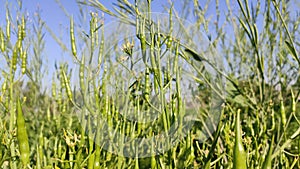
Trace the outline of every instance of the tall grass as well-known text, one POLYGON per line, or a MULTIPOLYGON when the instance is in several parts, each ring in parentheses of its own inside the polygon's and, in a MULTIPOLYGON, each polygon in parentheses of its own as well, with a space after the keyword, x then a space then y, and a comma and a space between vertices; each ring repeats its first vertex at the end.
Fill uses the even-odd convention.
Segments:
POLYGON ((115 4, 113 11, 106 7, 100 1, 91 0, 78 3, 83 11, 87 5, 97 12, 90 12, 86 22, 84 12, 80 13, 80 24, 75 17, 70 17, 69 30, 69 42, 64 42, 49 29, 41 17, 37 14, 32 28, 21 7, 17 17, 10 14, 11 9, 7 8, 5 25, 0 27, 0 55, 4 61, 1 70, 0 117, 0 168, 246 168, 299 168, 300 127, 299 122, 299 37, 299 17, 293 17, 288 10, 291 4, 285 1, 277 2, 273 0, 253 2, 244 1, 226 2, 227 9, 223 15, 218 1, 208 2, 203 6, 197 1, 184 1, 181 9, 177 10, 170 3, 164 15, 152 14, 152 1, 138 1, 132 2, 120 0, 115 4), (47 71, 43 56, 45 45, 44 35, 48 31, 63 49, 67 50, 75 64, 60 62, 55 64, 48 90, 43 86, 45 78, 43 71, 47 71), (216 14, 213 19, 209 19, 208 7, 214 4, 216 14), (101 12, 111 16, 115 22, 106 23, 101 12), (88 25, 88 31, 80 30, 83 24, 88 25), (221 22, 222 15, 226 18, 221 22), (204 35, 198 30, 203 30, 204 35))

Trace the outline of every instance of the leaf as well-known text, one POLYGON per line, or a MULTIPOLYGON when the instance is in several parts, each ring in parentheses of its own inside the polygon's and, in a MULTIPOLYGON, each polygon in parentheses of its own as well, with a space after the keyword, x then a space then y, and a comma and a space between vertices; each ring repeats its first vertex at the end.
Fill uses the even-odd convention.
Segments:
POLYGON ((185 52, 186 52, 190 54, 194 59, 200 62, 205 60, 205 59, 197 54, 195 54, 197 53, 193 51, 187 48, 186 47, 185 52))
POLYGON ((297 56, 296 50, 295 49, 291 43, 287 41, 285 41, 285 43, 289 49, 290 52, 295 60, 299 63, 300 63, 300 61, 298 57, 297 56))

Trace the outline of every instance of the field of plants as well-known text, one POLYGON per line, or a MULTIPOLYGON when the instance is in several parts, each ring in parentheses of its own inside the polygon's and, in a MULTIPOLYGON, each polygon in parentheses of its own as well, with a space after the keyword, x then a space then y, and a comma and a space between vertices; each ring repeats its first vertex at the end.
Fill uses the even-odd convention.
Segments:
MULTIPOLYGON (((180 0, 180 8, 170 0, 166 1, 161 13, 156 12, 154 4, 157 0, 118 0, 113 2, 113 8, 105 6, 101 0, 83 0, 77 2, 80 9, 76 15, 65 13, 70 22, 66 23, 68 33, 66 42, 47 25, 38 11, 30 19, 22 7, 22 0, 16 0, 18 7, 12 7, 9 0, 6 4, 6 16, 0 18, 0 46, 0 168, 18 169, 23 168, 86 168, 90 169, 105 168, 152 168, 171 169, 194 168, 217 169, 226 168, 243 169, 300 168, 300 56, 300 4, 296 0, 234 1, 200 1, 180 0), (46 65, 52 56, 45 55, 46 41, 45 35, 55 40, 61 49, 50 49, 62 51, 69 56, 67 60, 56 60, 54 65, 46 65)), ((65 12, 64 6, 60 5, 61 9, 65 12)))

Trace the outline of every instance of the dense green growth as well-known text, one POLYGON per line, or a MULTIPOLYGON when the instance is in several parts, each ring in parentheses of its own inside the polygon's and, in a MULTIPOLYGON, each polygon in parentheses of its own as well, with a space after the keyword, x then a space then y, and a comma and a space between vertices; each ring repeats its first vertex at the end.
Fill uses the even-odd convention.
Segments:
POLYGON ((213 1, 216 13, 212 20, 207 13, 209 1, 202 9, 197 1, 183 0, 181 9, 177 11, 171 6, 166 10, 168 22, 162 24, 151 14, 151 0, 132 3, 126 0, 118 0, 113 12, 96 0, 78 2, 83 7, 80 14, 83 23, 78 23, 70 16, 69 31, 70 42, 64 43, 47 26, 38 13, 30 24, 21 9, 16 12, 18 17, 11 15, 11 9, 7 8, 6 21, 0 28, 0 50, 1 71, 0 82, 1 86, 0 99, 0 168, 175 168, 254 168, 300 168, 300 102, 300 63, 299 59, 300 41, 300 17, 293 17, 288 10, 288 1, 267 0, 262 6, 261 1, 255 2, 241 1, 227 2, 225 18, 221 23, 219 0, 213 1), (48 72, 53 75, 48 79, 43 76, 46 68, 43 55, 45 46, 44 34, 49 32, 64 51, 68 52, 75 64, 61 62, 53 66, 56 70, 48 72), (196 50, 201 45, 191 41, 196 35, 190 34, 203 29, 208 38, 207 46, 212 54, 220 53, 225 66, 220 68, 218 61, 196 50), (134 34, 124 39, 120 38, 128 32, 121 26, 107 37, 106 32, 109 27, 98 14, 102 12, 134 28, 134 34), (137 142, 145 145, 141 147, 128 138, 147 138, 160 135, 152 142, 137 142), (90 5, 96 12, 90 12, 89 21, 84 21, 83 9, 90 5), (158 153, 155 142, 163 142, 171 148, 158 153), (210 65, 216 72, 215 77, 204 70, 204 64, 210 65), (180 25, 178 18, 191 20, 190 25, 180 25), (151 111, 159 112, 160 116, 152 121, 151 111), (84 32, 79 28, 84 24, 89 25, 89 32, 84 32), (180 38, 172 31, 179 28, 182 34, 180 38), (51 81, 52 86, 43 86, 43 80, 51 81), (195 101, 192 103, 185 99, 186 93, 195 101), (201 140, 198 133, 207 135, 207 140, 201 140), (116 142, 109 146, 104 140, 116 142), (189 121, 193 121, 193 126, 189 126, 189 121), (166 32, 160 25, 165 25, 166 32), (129 144, 122 144, 125 139, 129 144), (219 109, 211 109, 215 105, 219 109), (185 76, 191 79, 186 81, 185 76), (131 152, 144 152, 135 154, 131 152), (176 129, 171 127, 176 124, 176 129))

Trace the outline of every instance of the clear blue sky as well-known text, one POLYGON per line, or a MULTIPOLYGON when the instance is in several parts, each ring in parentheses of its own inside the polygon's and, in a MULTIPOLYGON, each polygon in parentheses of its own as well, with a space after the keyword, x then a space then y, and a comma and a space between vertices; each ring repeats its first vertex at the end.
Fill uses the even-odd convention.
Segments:
MULTIPOLYGON (((28 15, 29 21, 26 25, 31 27, 32 19, 38 8, 41 13, 41 17, 45 22, 48 27, 57 35, 62 37, 66 43, 69 43, 68 39, 69 37, 68 31, 69 25, 69 19, 60 7, 56 0, 23 0, 22 7, 22 11, 26 11, 28 15)), ((63 60, 68 58, 70 56, 63 55, 57 44, 51 37, 49 33, 45 29, 46 35, 45 34, 46 47, 45 52, 47 56, 49 62, 49 66, 53 65, 54 60, 63 60)), ((75 25, 76 23, 76 18, 79 14, 79 10, 78 5, 75 0, 60 0, 61 5, 65 8, 67 13, 75 17, 75 25)), ((163 6, 166 6, 168 4, 168 0, 161 1, 157 0, 153 0, 152 3, 152 8, 154 12, 163 12, 163 6)), ((5 8, 6 0, 0 0, 1 5, 0 8, 0 24, 1 26, 5 25, 5 8)), ((11 18, 16 19, 16 15, 15 11, 18 9, 17 0, 11 0, 7 2, 13 17, 11 18)), ((112 9, 112 3, 116 3, 116 0, 100 0, 100 2, 110 9, 112 9)), ((174 6, 178 11, 182 6, 183 1, 174 1, 174 6)), ((210 10, 213 14, 214 7, 210 5, 210 10)), ((94 9, 88 7, 87 11, 93 11, 94 9)), ((204 1, 200 1, 203 7, 205 3, 204 1)), ((225 6, 225 4, 221 2, 221 8, 225 6)))
MULTIPOLYGON (((56 1, 57 0, 34 0, 26 1, 28 0, 23 0, 22 11, 26 11, 28 15, 29 21, 28 19, 27 25, 32 29, 32 20, 38 8, 42 19, 46 24, 53 32, 64 40, 64 42, 68 43, 69 34, 66 34, 69 28, 69 19, 56 1)), ((59 45, 58 45, 47 31, 48 30, 44 30, 45 34, 45 38, 46 46, 45 53, 49 63, 49 67, 52 68, 54 67, 54 61, 57 60, 59 61, 63 60, 68 59, 69 56, 63 55, 59 45)), ((74 18, 79 15, 79 9, 76 0, 63 0, 59 2, 65 8, 68 15, 74 15, 74 18)), ((9 6, 11 10, 10 12, 14 15, 12 18, 15 19, 16 13, 14 12, 18 9, 17 0, 9 0, 9 6)), ((3 26, 5 23, 5 5, 0 6, 0 24, 3 26)), ((1 4, 5 4, 7 0, 0 0, 1 4)), ((109 5, 109 1, 104 1, 104 4, 109 5)), ((68 48, 70 46, 66 44, 68 48)))

